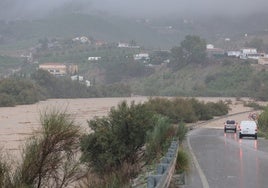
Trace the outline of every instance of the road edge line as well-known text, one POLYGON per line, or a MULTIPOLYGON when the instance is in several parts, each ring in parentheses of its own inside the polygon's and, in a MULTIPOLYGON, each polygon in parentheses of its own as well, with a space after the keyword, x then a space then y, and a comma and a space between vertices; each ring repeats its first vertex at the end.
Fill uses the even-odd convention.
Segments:
POLYGON ((193 150, 190 143, 189 137, 187 135, 187 142, 189 149, 190 152, 192 156, 193 162, 197 170, 201 180, 203 188, 209 188, 209 185, 206 177, 199 164, 196 157, 193 152, 193 150))

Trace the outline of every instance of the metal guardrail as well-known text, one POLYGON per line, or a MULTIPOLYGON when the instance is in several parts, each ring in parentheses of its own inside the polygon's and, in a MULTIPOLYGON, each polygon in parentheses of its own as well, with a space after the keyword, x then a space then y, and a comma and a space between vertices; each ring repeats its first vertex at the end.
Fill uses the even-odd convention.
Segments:
POLYGON ((179 146, 179 142, 177 141, 172 141, 172 142, 166 154, 162 159, 161 161, 157 166, 157 173, 153 175, 148 176, 147 183, 147 188, 168 188, 175 169, 176 161, 178 153, 179 146))

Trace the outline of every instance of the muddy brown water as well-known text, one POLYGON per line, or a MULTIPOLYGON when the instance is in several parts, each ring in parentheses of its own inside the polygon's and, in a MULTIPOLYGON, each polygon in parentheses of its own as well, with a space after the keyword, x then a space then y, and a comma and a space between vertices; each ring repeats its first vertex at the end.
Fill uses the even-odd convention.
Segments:
MULTIPOLYGON (((99 98, 77 99, 51 99, 44 101, 39 102, 35 104, 29 105, 21 105, 14 107, 0 107, 0 149, 9 153, 14 153, 17 155, 26 139, 30 137, 34 132, 40 130, 40 123, 39 119, 41 114, 45 111, 50 111, 56 109, 71 114, 75 121, 80 127, 86 131, 90 132, 87 122, 89 120, 96 116, 101 117, 106 116, 109 111, 111 107, 115 107, 121 102, 126 100, 129 104, 131 101, 135 101, 135 104, 144 102, 148 100, 148 97, 128 97, 124 98, 99 98)), ((198 98, 205 102, 209 101, 216 102, 220 100, 231 100, 236 101, 232 98, 198 98)), ((238 111, 243 107, 237 103, 233 102, 233 107, 231 111, 238 111)))

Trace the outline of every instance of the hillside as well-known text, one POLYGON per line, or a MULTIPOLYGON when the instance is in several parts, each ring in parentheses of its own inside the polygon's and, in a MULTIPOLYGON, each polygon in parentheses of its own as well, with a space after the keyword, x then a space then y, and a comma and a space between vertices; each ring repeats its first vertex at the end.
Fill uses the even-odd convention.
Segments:
POLYGON ((48 38, 58 38, 65 39, 72 38, 83 35, 107 42, 128 42, 133 40, 141 46, 157 49, 169 49, 177 44, 187 35, 192 34, 201 36, 211 43, 216 43, 222 46, 222 39, 226 38, 230 38, 238 43, 245 34, 249 36, 261 37, 267 39, 267 22, 265 13, 261 13, 257 15, 251 15, 236 17, 229 17, 217 16, 213 17, 183 16, 167 16, 152 18, 145 17, 141 18, 116 16, 104 12, 98 13, 89 13, 61 11, 57 12, 55 11, 48 16, 40 18, 30 19, 0 20, 0 52, 4 52, 16 49, 24 50, 33 46, 41 39, 48 38))
POLYGON ((176 17, 168 17, 145 19, 124 18, 107 14, 86 14, 74 12, 70 13, 54 13, 47 17, 40 19, 26 20, 1 21, 0 34, 0 76, 3 77, 14 74, 28 76, 35 71, 39 63, 54 62, 78 65, 80 75, 89 80, 96 86, 123 84, 129 88, 134 95, 197 96, 253 97, 264 99, 268 86, 266 67, 256 67, 256 62, 252 62, 223 57, 208 59, 206 63, 201 65, 188 64, 175 69, 169 63, 162 63, 166 60, 173 58, 169 50, 178 45, 185 35, 192 34, 198 34, 208 42, 225 49, 238 49, 248 44, 255 39, 264 52, 268 52, 268 37, 265 27, 266 20, 262 17, 253 16, 239 17, 235 20, 229 17, 201 18, 193 18, 188 20, 176 17), (150 53, 151 62, 137 62, 133 60, 133 55, 139 53, 150 53), (73 42, 73 37, 87 36, 94 44, 84 44, 73 42), (135 43, 141 48, 117 48, 117 42, 135 43), (21 58, 22 54, 28 53, 31 48, 34 61, 28 63, 25 58, 21 58), (98 56, 103 58, 95 64, 87 60, 88 56, 98 56), (93 42, 102 41, 104 45, 98 46, 93 42), (230 41, 226 42, 224 37, 228 37, 230 41), (221 23, 216 21, 221 19, 221 23))

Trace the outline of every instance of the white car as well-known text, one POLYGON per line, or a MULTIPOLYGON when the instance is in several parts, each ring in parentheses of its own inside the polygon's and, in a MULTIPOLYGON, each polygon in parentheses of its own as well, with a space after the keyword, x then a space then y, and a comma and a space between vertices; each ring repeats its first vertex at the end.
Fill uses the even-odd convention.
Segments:
POLYGON ((253 138, 257 139, 257 125, 255 121, 249 120, 244 120, 246 121, 241 121, 239 127, 239 138, 248 137, 255 137, 253 138))
POLYGON ((235 120, 226 120, 226 122, 224 124, 224 132, 226 132, 228 130, 233 130, 236 134, 237 128, 237 124, 235 120))

